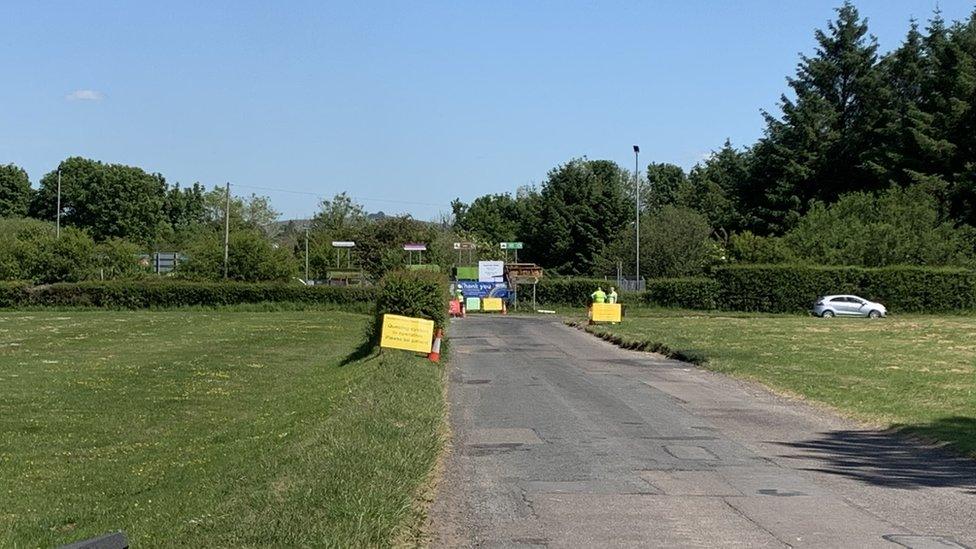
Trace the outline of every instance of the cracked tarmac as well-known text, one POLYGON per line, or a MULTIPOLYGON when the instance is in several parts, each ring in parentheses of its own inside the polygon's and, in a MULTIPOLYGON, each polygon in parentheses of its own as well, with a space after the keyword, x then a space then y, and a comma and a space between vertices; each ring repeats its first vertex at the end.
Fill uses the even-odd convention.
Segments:
POLYGON ((435 546, 542 547, 642 546, 647 547, 976 547, 976 462, 855 424, 813 406, 773 395, 760 387, 650 354, 625 351, 551 319, 511 316, 473 315, 451 323, 450 403, 452 443, 431 515, 435 546))

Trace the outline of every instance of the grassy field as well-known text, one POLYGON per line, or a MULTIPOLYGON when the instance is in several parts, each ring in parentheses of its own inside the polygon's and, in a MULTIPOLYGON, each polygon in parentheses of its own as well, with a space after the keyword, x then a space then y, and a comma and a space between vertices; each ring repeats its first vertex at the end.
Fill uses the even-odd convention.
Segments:
POLYGON ((0 312, 0 547, 52 546, 122 529, 134 546, 340 546, 385 545, 421 519, 412 504, 440 448, 443 411, 442 370, 421 359, 399 352, 341 365, 360 340, 366 315, 324 311, 278 312, 204 311, 0 312))
POLYGON ((849 318, 821 319, 812 317, 777 315, 742 315, 686 311, 633 309, 622 323, 615 326, 601 325, 591 328, 594 332, 614 334, 625 340, 662 344, 674 351, 706 359, 706 368, 765 383, 772 388, 827 404, 862 420, 908 429, 922 435, 954 444, 959 450, 976 455, 976 316, 897 316, 875 321, 849 318))

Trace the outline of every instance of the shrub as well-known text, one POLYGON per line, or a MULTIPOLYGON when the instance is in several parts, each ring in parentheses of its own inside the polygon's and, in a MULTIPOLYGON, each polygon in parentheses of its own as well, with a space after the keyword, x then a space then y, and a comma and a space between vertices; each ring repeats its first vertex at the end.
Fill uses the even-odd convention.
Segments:
MULTIPOLYGON (((231 280, 251 282, 266 281, 287 281, 298 275, 298 266, 292 253, 284 247, 277 247, 257 229, 240 228, 230 232, 228 251, 228 276, 231 280)), ((223 278, 224 261, 222 236, 213 231, 199 235, 188 247, 186 253, 188 260, 180 264, 176 271, 178 275, 187 279, 217 281, 223 278)))
MULTIPOLYGON (((710 237, 712 230, 703 216, 693 210, 668 205, 643 216, 641 220, 641 254, 640 261, 643 274, 652 277, 684 277, 701 275, 704 268, 714 261, 717 247, 710 237)), ((604 251, 597 266, 599 273, 615 273, 618 260, 622 260, 627 264, 632 263, 634 259, 635 228, 628 224, 617 236, 604 251)))
POLYGON ((428 271, 405 271, 401 270, 388 272, 381 280, 377 288, 375 308, 375 321, 369 337, 371 343, 378 343, 383 315, 387 313, 433 320, 436 328, 444 329, 447 321, 447 303, 449 296, 449 283, 444 275, 428 271))
POLYGON ((863 193, 846 194, 833 204, 816 203, 782 239, 798 259, 824 265, 855 265, 867 267, 882 267, 898 265, 949 265, 969 267, 976 265, 976 251, 973 246, 976 230, 968 226, 957 226, 943 218, 938 198, 922 184, 904 188, 893 187, 879 194, 863 193))
POLYGON ((30 284, 26 282, 8 281, 0 281, 0 308, 7 308, 18 307, 24 305, 28 298, 28 291, 30 284))
POLYGON ((94 269, 99 272, 93 274, 100 278, 116 280, 136 279, 149 275, 149 269, 140 265, 138 261, 140 249, 137 245, 119 238, 111 238, 96 244, 95 249, 96 260, 94 269))
POLYGON ((727 251, 729 260, 737 262, 753 264, 777 264, 791 261, 792 253, 781 237, 766 237, 756 235, 749 231, 743 232, 731 235, 729 239, 727 251))
POLYGON ((65 281, 70 282, 83 280, 92 275, 95 258, 95 246, 93 240, 85 233, 73 227, 63 227, 58 239, 53 224, 31 219, 0 219, 0 278, 16 280, 28 280, 38 283, 45 283, 65 281))
POLYGON ((671 278, 669 279, 654 279, 646 281, 646 290, 641 296, 641 301, 647 304, 666 307, 676 307, 696 309, 714 309, 718 308, 719 284, 715 280, 704 278, 671 278))
POLYGON ((143 308, 193 306, 212 306, 272 302, 286 303, 350 305, 370 302, 376 297, 375 289, 367 287, 304 286, 273 283, 245 283, 225 282, 221 283, 176 281, 121 281, 62 283, 30 288, 24 283, 5 283, 0 286, 0 307, 33 306, 82 306, 131 309, 143 308))

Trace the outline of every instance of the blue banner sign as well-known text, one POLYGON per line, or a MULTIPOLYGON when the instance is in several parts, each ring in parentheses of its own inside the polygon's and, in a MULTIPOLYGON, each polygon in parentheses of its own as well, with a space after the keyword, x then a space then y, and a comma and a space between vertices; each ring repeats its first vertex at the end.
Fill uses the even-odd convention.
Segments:
POLYGON ((493 282, 459 281, 456 283, 460 285, 462 292, 465 297, 497 297, 507 299, 509 295, 508 287, 505 283, 493 282))

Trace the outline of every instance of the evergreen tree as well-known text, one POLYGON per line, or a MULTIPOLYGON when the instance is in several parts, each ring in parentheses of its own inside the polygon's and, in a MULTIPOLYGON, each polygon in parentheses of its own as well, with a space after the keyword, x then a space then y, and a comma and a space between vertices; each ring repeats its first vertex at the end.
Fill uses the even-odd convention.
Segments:
POLYGON ((705 161, 696 165, 689 174, 687 182, 679 193, 678 204, 695 210, 703 215, 713 227, 727 231, 737 231, 751 225, 750 220, 745 217, 743 205, 743 189, 750 177, 749 168, 750 152, 736 150, 728 138, 721 149, 712 153, 705 161))
POLYGON ((756 148, 752 186, 744 195, 752 198, 750 207, 773 232, 789 226, 808 208, 812 200, 832 201, 846 191, 879 189, 884 183, 868 165, 877 133, 883 98, 880 71, 876 68, 877 43, 853 5, 848 2, 838 9, 838 18, 829 24, 827 31, 818 30, 815 34, 818 46, 814 57, 802 56, 795 77, 787 80, 796 97, 781 96, 782 119, 778 119, 764 112, 768 127, 756 148))

